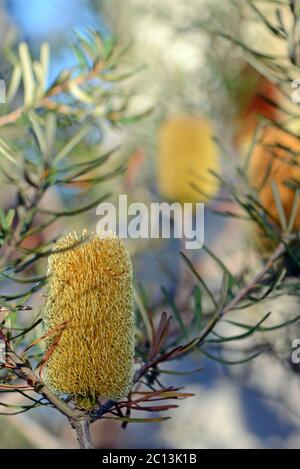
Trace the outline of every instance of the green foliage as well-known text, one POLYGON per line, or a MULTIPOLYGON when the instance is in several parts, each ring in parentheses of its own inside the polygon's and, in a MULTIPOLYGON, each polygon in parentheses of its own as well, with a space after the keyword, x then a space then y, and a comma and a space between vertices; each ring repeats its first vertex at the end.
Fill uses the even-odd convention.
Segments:
MULTIPOLYGON (((109 39, 103 40, 97 32, 89 31, 86 36, 78 35, 73 47, 77 63, 73 70, 63 70, 52 84, 48 85, 49 47, 45 43, 41 48, 39 60, 34 61, 27 45, 23 42, 16 51, 6 51, 12 66, 12 74, 8 89, 8 103, 0 117, 0 171, 2 184, 13 190, 16 204, 0 212, 0 236, 1 254, 0 275, 1 287, 0 302, 2 318, 0 336, 6 347, 6 360, 2 365, 0 392, 20 392, 33 402, 29 405, 8 409, 10 414, 26 411, 41 405, 52 405, 69 417, 71 423, 74 403, 73 396, 56 400, 42 383, 42 370, 46 360, 37 346, 43 338, 38 334, 41 321, 40 312, 34 313, 27 304, 32 295, 43 287, 48 279, 39 269, 40 262, 49 255, 55 237, 48 236, 28 246, 28 242, 41 235, 59 219, 79 215, 97 206, 108 194, 104 191, 91 199, 91 188, 121 174, 124 169, 123 165, 105 170, 105 165, 111 158, 115 150, 100 152, 104 127, 108 125, 124 125, 141 119, 145 114, 130 116, 129 109, 131 95, 122 86, 122 82, 134 73, 123 70, 120 64, 123 54, 115 40, 109 39), (80 206, 76 200, 63 210, 57 210, 43 206, 44 195, 54 188, 62 186, 68 195, 75 187, 80 188, 80 206), (26 391, 33 389, 36 393, 36 399, 29 396, 26 391), (88 138, 93 134, 99 136, 95 144, 88 138), (29 315, 25 320, 20 315, 29 315)), ((223 261, 205 246, 206 253, 221 273, 222 281, 218 291, 212 289, 186 254, 182 253, 182 261, 194 279, 190 299, 184 312, 175 299, 163 288, 164 301, 156 315, 152 311, 143 288, 136 289, 135 295, 137 314, 136 370, 133 389, 126 398, 119 402, 109 401, 98 405, 87 413, 90 422, 103 418, 118 419, 124 428, 128 423, 146 423, 163 421, 169 417, 138 418, 132 411, 167 412, 178 404, 156 402, 165 401, 176 402, 191 396, 180 388, 165 385, 159 380, 164 374, 186 376, 187 372, 167 369, 169 363, 194 353, 227 365, 241 365, 257 357, 263 350, 263 346, 251 352, 236 348, 237 357, 233 360, 222 357, 228 343, 240 344, 257 333, 266 333, 296 324, 299 320, 299 316, 271 327, 265 324, 271 314, 265 312, 253 325, 230 319, 229 314, 283 294, 299 294, 299 281, 286 282, 286 269, 282 261, 287 253, 295 257, 292 241, 298 240, 298 234, 291 234, 298 207, 299 191, 296 186, 294 205, 290 219, 286 218, 278 189, 273 183, 273 192, 281 224, 277 231, 270 224, 269 212, 261 204, 257 193, 249 186, 247 172, 254 147, 261 133, 258 127, 243 164, 237 167, 235 183, 228 181, 217 175, 229 193, 230 200, 242 209, 243 215, 232 215, 260 226, 269 238, 277 244, 274 251, 249 281, 248 271, 232 274, 223 261), (227 336, 221 334, 218 328, 219 324, 232 326, 235 332, 227 336)), ((218 30, 220 36, 240 48, 246 59, 261 72, 283 87, 292 80, 292 72, 297 65, 298 44, 293 33, 286 29, 280 8, 289 8, 295 23, 300 19, 294 2, 277 1, 276 19, 270 20, 259 8, 260 1, 246 1, 247 5, 255 16, 271 34, 288 43, 288 68, 275 57, 255 50, 242 39, 218 30)), ((198 368, 189 374, 201 372, 203 368, 198 368)), ((232 1, 237 8, 240 2, 232 1)))

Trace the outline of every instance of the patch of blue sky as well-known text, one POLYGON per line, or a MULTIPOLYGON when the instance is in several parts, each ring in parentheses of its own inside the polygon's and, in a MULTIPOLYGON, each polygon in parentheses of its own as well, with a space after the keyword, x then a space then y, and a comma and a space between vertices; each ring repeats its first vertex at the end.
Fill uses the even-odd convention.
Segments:
POLYGON ((62 68, 70 69, 77 63, 72 52, 67 47, 71 40, 75 30, 84 34, 88 27, 96 29, 105 35, 110 33, 100 15, 95 13, 91 7, 91 0, 6 0, 6 6, 7 12, 19 30, 21 38, 30 44, 36 54, 42 41, 47 41, 53 46, 49 82, 53 81, 60 72, 62 68))
POLYGON ((95 15, 91 8, 91 0, 86 0, 8 0, 6 4, 9 13, 22 31, 25 39, 30 40, 34 39, 41 40, 51 40, 51 34, 54 41, 58 34, 65 35, 68 31, 71 32, 73 28, 81 29, 86 27, 87 25, 102 29, 102 32, 106 32, 106 27, 99 15, 95 15))

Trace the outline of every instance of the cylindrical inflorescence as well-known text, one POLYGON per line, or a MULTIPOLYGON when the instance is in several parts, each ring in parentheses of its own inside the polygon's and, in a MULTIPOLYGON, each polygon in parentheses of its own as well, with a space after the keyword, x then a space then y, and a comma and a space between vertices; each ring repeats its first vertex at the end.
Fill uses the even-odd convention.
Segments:
POLYGON ((73 232, 55 244, 53 253, 49 256, 48 273, 49 277, 48 296, 44 318, 47 337, 45 341, 47 357, 45 368, 45 382, 58 393, 67 393, 89 398, 98 398, 118 399, 124 397, 131 388, 133 375, 135 329, 134 322, 133 293, 133 277, 131 260, 123 242, 114 235, 108 235, 101 237, 95 235, 89 236, 84 231, 80 238, 73 232))

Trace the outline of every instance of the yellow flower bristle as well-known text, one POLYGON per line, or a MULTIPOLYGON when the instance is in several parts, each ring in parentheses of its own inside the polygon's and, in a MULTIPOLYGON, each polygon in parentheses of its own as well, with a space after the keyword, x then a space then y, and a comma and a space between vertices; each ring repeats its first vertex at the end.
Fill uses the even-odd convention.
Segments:
POLYGON ((213 140, 213 131, 210 123, 206 120, 198 117, 190 116, 177 116, 169 119, 163 124, 159 132, 157 169, 158 175, 158 187, 161 194, 168 199, 173 201, 194 203, 199 202, 205 202, 215 196, 220 188, 217 179, 209 172, 212 170, 218 174, 220 171, 220 164, 217 147, 213 140), (199 190, 199 191, 192 187, 192 181, 199 190))
POLYGON ((46 333, 50 334, 44 343, 49 356, 45 366, 45 383, 58 393, 66 393, 93 399, 97 398, 118 399, 126 396, 132 385, 133 374, 135 330, 134 321, 132 264, 128 253, 123 242, 115 236, 111 235, 100 237, 83 232, 81 236, 71 233, 55 244, 53 253, 49 256, 48 269, 49 280, 48 287, 48 297, 44 316, 46 333), (64 329, 52 334, 51 331, 66 322, 64 329))

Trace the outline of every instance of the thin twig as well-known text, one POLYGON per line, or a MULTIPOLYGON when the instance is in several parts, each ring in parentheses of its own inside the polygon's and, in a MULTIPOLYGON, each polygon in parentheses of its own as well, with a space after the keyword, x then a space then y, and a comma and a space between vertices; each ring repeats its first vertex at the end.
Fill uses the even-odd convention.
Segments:
POLYGON ((13 351, 8 347, 7 359, 14 367, 14 371, 17 376, 26 381, 28 385, 32 386, 33 390, 38 394, 44 397, 55 408, 61 413, 68 418, 69 422, 76 432, 78 441, 81 448, 92 448, 91 440, 89 431, 90 421, 89 415, 83 411, 76 408, 73 408, 50 390, 24 361, 13 351))
POLYGON ((217 312, 202 331, 197 340, 197 344, 203 341, 214 328, 215 326, 222 317, 230 311, 237 307, 238 305, 251 291, 264 277, 268 270, 273 266, 274 262, 284 254, 285 250, 285 245, 282 243, 278 245, 278 246, 263 267, 245 287, 240 290, 237 294, 224 308, 217 312))
MULTIPOLYGON (((40 107, 53 108, 53 103, 48 98, 56 96, 64 92, 69 91, 72 86, 75 85, 79 86, 87 82, 96 76, 104 67, 104 63, 98 62, 91 71, 84 76, 78 76, 72 80, 57 84, 55 87, 51 88, 41 100, 40 102, 33 103, 33 107, 40 107)), ((23 106, 5 115, 0 117, 0 127, 14 122, 21 117, 22 113, 28 110, 23 106)))

